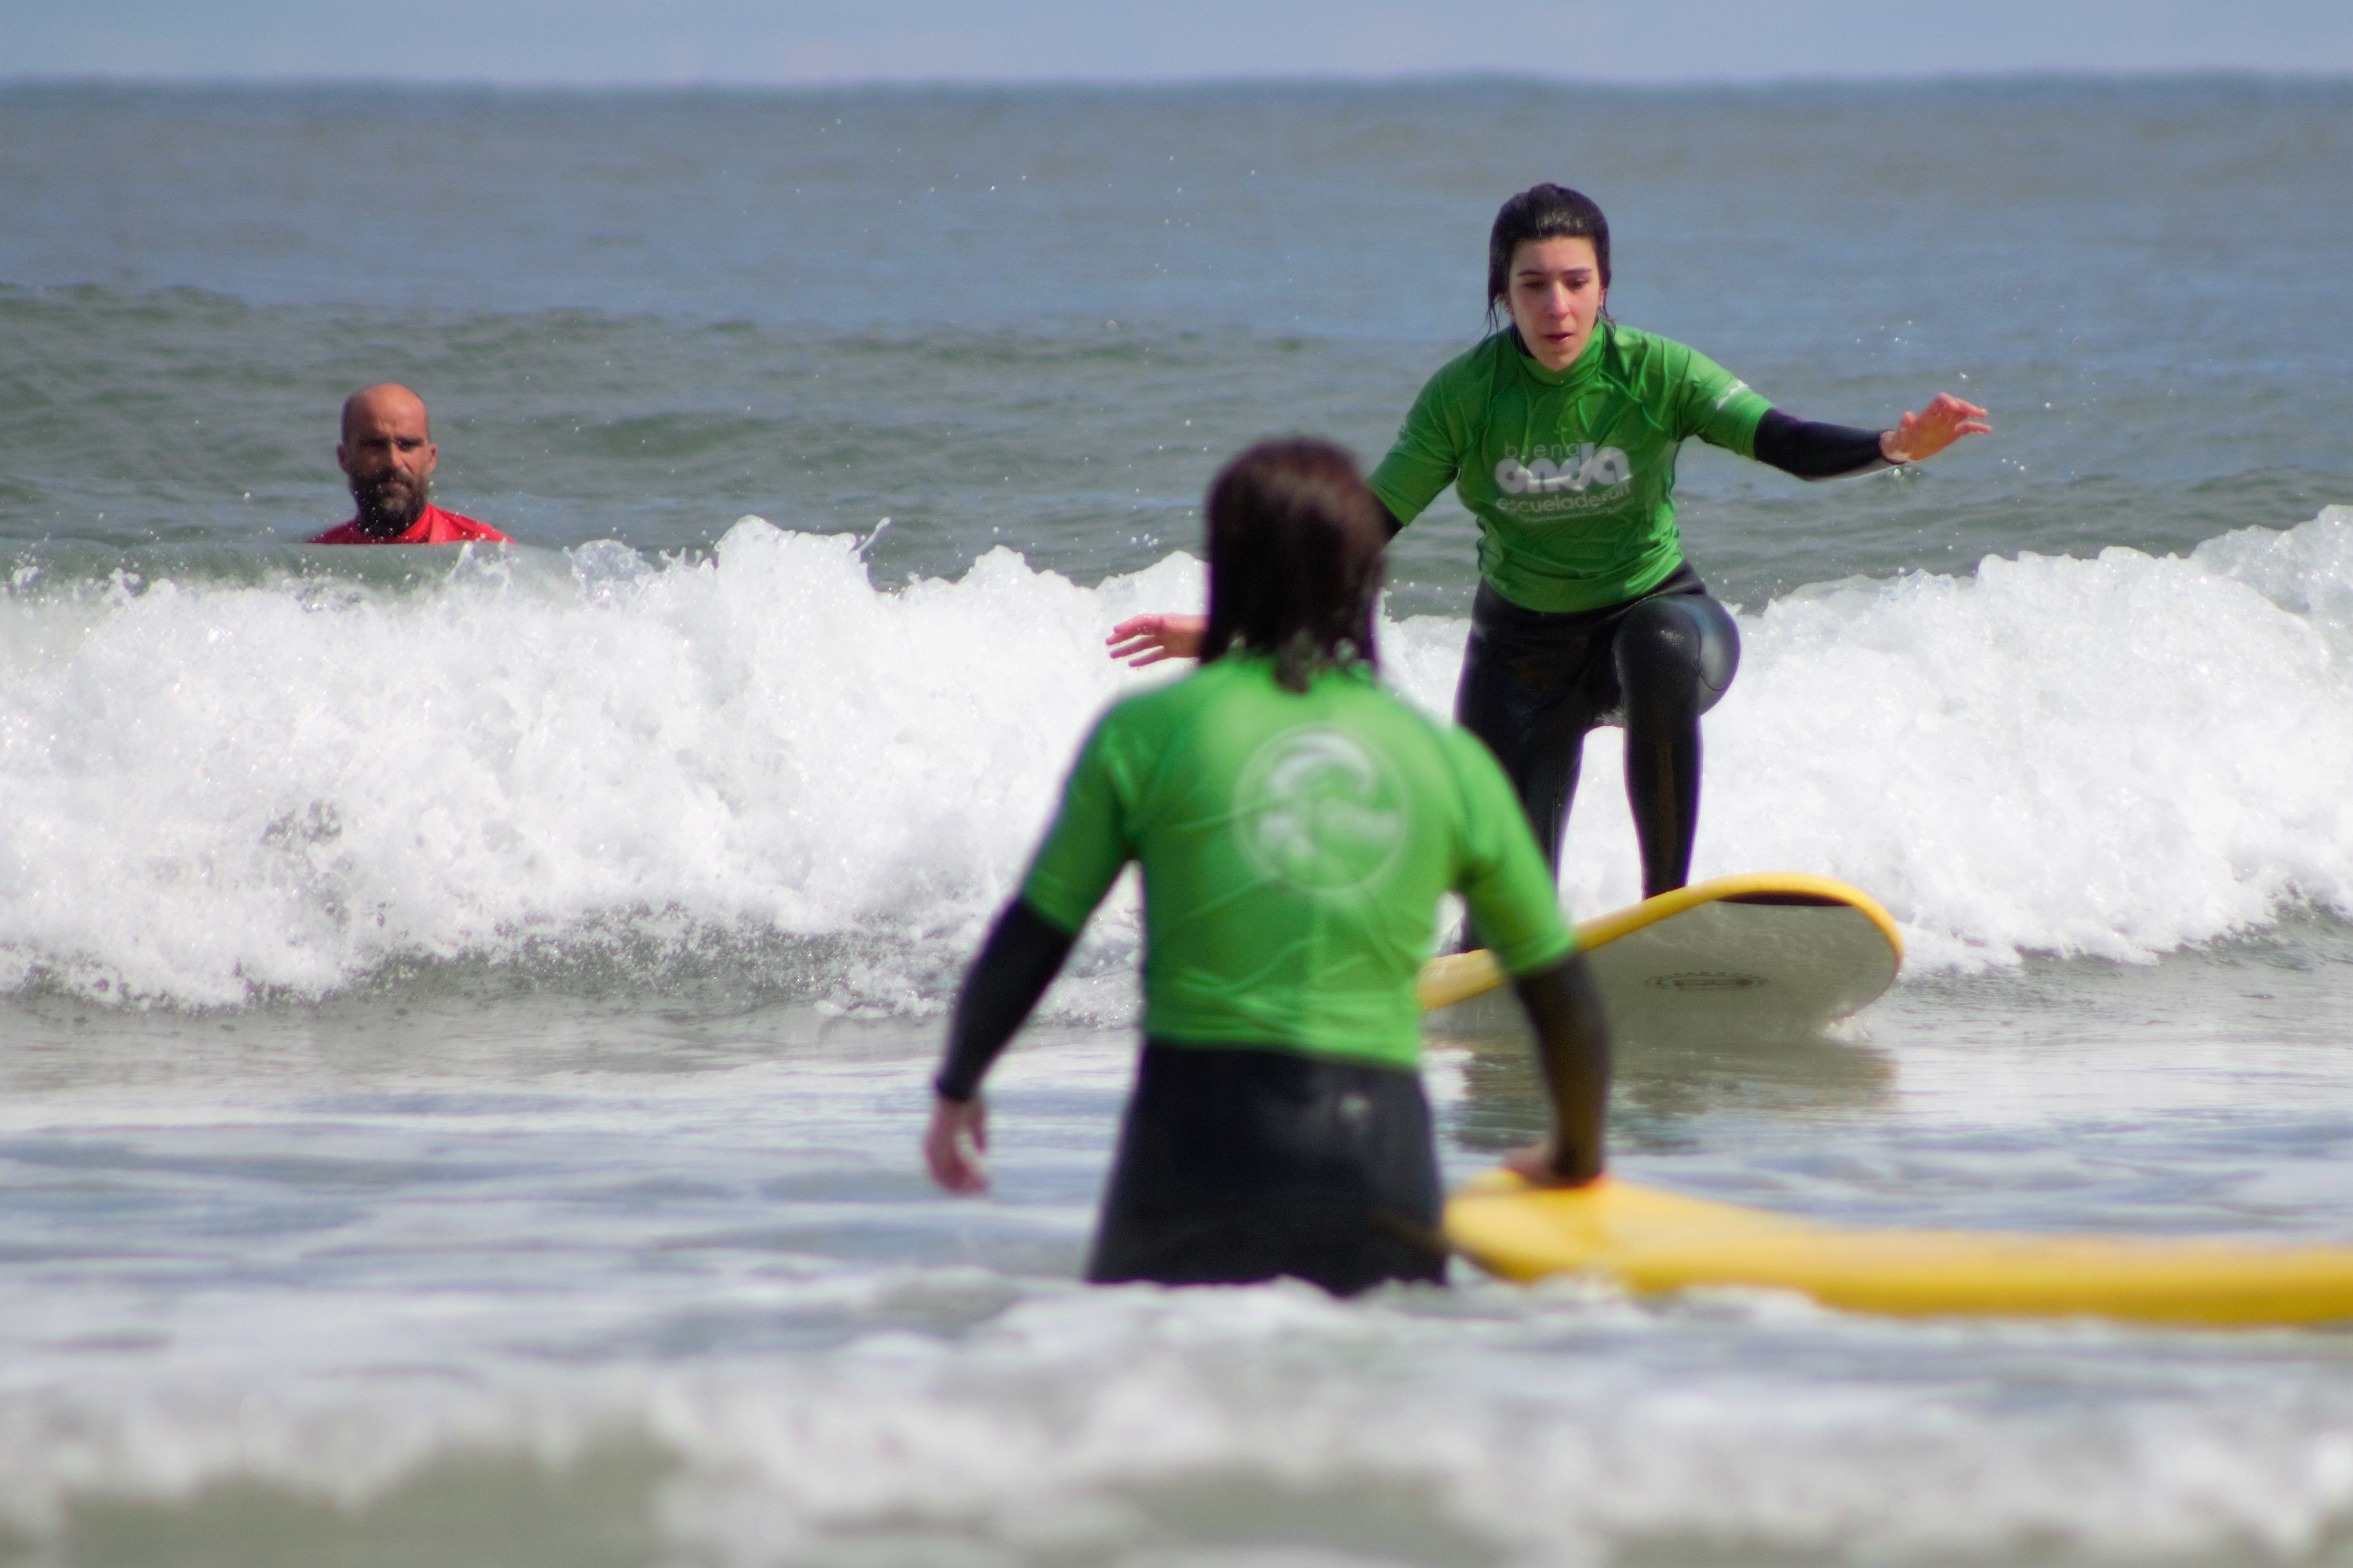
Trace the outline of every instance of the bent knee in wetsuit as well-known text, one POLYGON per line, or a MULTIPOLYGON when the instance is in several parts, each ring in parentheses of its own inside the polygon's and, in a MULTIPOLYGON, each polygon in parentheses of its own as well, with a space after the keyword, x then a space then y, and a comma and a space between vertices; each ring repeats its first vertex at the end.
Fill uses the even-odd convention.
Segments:
POLYGON ((1547 861, 1557 868, 1566 817, 1577 788, 1583 737, 1599 724, 1627 726, 1629 795, 1643 847, 1646 890, 1679 887, 1688 862, 1698 795, 1698 719, 1726 692, 1738 666, 1739 637, 1733 618, 1686 564, 1649 597, 1594 611, 1551 614, 1514 605, 1483 583, 1479 592, 1456 704, 1456 720, 1488 744, 1512 781, 1547 861))
POLYGON ((1636 604, 1621 618, 1613 638, 1612 658, 1620 700, 1603 722, 1678 724, 1692 721, 1715 706, 1726 692, 1738 667, 1740 646, 1736 622, 1722 605, 1705 594, 1660 595, 1636 604))

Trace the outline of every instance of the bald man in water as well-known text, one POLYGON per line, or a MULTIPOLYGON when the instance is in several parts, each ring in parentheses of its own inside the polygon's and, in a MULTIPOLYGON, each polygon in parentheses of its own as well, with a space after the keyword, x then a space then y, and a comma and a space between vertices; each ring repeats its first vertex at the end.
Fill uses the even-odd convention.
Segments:
POLYGON ((397 384, 379 384, 353 394, 343 405, 337 459, 347 478, 357 510, 353 519, 311 539, 314 544, 437 544, 478 541, 511 542, 508 536, 489 525, 431 505, 427 497, 438 451, 431 440, 426 404, 414 391, 397 384))

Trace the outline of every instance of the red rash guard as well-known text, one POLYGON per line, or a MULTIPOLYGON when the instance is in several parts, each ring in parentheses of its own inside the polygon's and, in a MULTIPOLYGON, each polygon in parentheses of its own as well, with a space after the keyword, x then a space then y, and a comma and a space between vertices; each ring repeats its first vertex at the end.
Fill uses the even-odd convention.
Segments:
POLYGON ((442 544, 478 541, 512 543, 511 538, 490 525, 427 504, 415 524, 399 535, 384 540, 364 532, 356 517, 310 540, 310 543, 329 545, 408 544, 442 544))

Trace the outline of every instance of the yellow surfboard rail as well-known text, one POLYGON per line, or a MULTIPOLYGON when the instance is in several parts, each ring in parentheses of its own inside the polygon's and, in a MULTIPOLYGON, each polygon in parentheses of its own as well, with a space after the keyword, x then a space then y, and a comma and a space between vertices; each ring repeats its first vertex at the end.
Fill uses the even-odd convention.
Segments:
POLYGON ((2084 1316, 2182 1326, 2256 1327, 2353 1321, 2353 1247, 2211 1238, 1847 1228, 1642 1186, 1608 1176, 1583 1189, 1537 1189, 1501 1171, 1467 1183, 1448 1204, 1445 1230, 1454 1247, 1491 1273, 1523 1283, 1566 1273, 1604 1278, 1640 1296, 1706 1287, 1793 1290, 1831 1308, 1886 1315, 2084 1316))
MULTIPOLYGON (((1811 900, 1850 907, 1865 916, 1882 931, 1900 961, 1905 947, 1897 923, 1882 905, 1860 889, 1831 879, 1800 873, 1764 872, 1725 877, 1688 885, 1577 925, 1576 935, 1580 950, 1589 950, 1699 906, 1712 902, 1779 897, 1811 900)), ((1423 967, 1417 986, 1421 1007, 1426 1011, 1446 1007, 1493 990, 1505 982, 1504 973, 1490 951, 1482 949, 1435 958, 1423 967)))

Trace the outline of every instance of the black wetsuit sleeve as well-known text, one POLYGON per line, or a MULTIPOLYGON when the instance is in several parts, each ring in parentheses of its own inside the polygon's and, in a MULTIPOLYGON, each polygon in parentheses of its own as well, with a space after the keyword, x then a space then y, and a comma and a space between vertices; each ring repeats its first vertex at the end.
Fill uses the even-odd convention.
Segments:
POLYGON ((1386 527, 1388 539, 1392 540, 1401 531, 1405 526, 1386 505, 1376 498, 1376 506, 1386 527))
POLYGON ((1757 459, 1805 480, 1820 480, 1845 477, 1897 466, 1887 460, 1880 446, 1881 432, 1797 419, 1778 410, 1767 410, 1755 433, 1753 450, 1757 459))
POLYGON ((989 1067, 1035 1006, 1066 959, 1077 938, 1056 928, 1018 898, 1005 907, 965 978, 958 997, 944 1057, 934 1086, 941 1098, 960 1103, 972 1100, 989 1067))
POLYGON ((1566 1180, 1582 1183, 1603 1170, 1606 1109, 1611 1073, 1611 1053, 1603 1009, 1584 954, 1574 952, 1561 962, 1515 978, 1514 987, 1536 1033, 1539 1057, 1553 1105, 1556 1173, 1566 1180))

